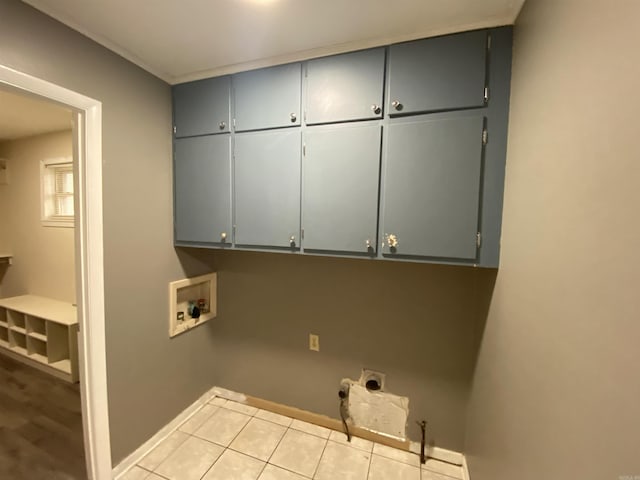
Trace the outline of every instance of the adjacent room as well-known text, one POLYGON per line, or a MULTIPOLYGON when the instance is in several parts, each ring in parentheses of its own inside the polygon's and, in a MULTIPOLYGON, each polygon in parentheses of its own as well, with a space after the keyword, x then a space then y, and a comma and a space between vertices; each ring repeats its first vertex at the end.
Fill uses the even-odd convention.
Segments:
POLYGON ((640 198, 640 148, 636 140, 640 63, 637 58, 639 2, 570 0, 406 1, 187 0, 183 2, 47 0, 0 0, 0 461, 0 476, 13 479, 232 480, 562 480, 639 480, 640 377, 638 373, 640 229, 633 223, 640 198), (31 110, 23 133, 7 133, 6 119, 26 110, 14 101, 35 102, 62 114, 63 127, 43 126, 46 110, 31 110), (74 322, 60 320, 61 305, 73 310, 74 322))
POLYGON ((71 112, 56 104, 8 90, 0 90, 0 248, 0 374, 3 386, 1 393, 2 440, 0 444, 0 474, 7 478, 26 478, 64 471, 81 479, 85 469, 78 368, 75 269, 74 186, 71 112))

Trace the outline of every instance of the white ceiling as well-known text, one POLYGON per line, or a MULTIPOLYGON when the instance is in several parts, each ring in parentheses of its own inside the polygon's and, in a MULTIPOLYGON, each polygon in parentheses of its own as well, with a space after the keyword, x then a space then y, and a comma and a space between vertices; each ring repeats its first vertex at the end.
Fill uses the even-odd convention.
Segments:
POLYGON ((50 102, 21 94, 0 90, 0 141, 11 140, 45 133, 68 130, 72 127, 72 118, 70 110, 64 108, 50 102))
POLYGON ((341 52, 459 31, 513 23, 525 0, 180 0, 22 0, 77 30, 168 82, 175 83, 341 52))

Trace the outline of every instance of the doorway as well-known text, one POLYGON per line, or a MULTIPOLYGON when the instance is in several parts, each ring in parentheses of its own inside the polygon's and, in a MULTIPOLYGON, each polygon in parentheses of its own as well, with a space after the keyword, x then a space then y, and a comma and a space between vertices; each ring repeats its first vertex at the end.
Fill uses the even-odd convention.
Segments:
POLYGON ((102 250, 102 196, 101 121, 102 115, 100 102, 59 86, 0 65, 0 89, 29 97, 47 101, 69 110, 72 119, 73 171, 75 178, 75 265, 77 316, 79 325, 78 342, 78 359, 82 418, 87 477, 94 480, 105 480, 111 478, 111 460, 107 403, 106 368, 104 328, 104 284, 102 250))
POLYGON ((1 404, 0 477, 20 479, 47 476, 54 478, 63 475, 76 479, 86 478, 84 457, 81 403, 78 381, 75 263, 72 115, 70 110, 47 101, 0 89, 0 248, 5 260, 0 267, 0 361, 1 404))

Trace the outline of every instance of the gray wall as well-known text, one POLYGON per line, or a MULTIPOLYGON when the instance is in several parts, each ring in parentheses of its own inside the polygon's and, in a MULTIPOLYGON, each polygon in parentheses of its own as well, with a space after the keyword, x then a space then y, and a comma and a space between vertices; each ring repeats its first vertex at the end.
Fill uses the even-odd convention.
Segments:
POLYGON ((358 378, 362 366, 387 372, 389 390, 410 397, 410 435, 415 440, 419 439, 414 420, 426 418, 429 423, 429 438, 439 446, 459 450, 463 447, 465 413, 473 368, 483 301, 477 285, 490 286, 493 273, 467 268, 233 252, 181 251, 179 262, 172 247, 171 110, 169 86, 121 58, 16 0, 0 0, 0 63, 9 66, 103 101, 103 165, 106 321, 109 406, 114 464, 126 456, 211 386, 218 385, 282 403, 337 417, 337 388, 341 377, 358 378), (219 320, 169 341, 167 334, 167 282, 183 277, 183 268, 190 275, 201 273, 219 267, 219 320), (308 333, 320 334, 321 353, 308 351, 308 333))
POLYGON ((466 410, 479 335, 496 271, 461 267, 232 251, 211 252, 179 248, 179 254, 187 271, 197 275, 214 265, 218 272, 218 318, 204 326, 214 345, 217 360, 211 367, 220 386, 262 398, 339 418, 337 394, 342 377, 359 378, 362 367, 379 370, 387 374, 387 390, 410 398, 408 432, 413 440, 420 440, 417 420, 427 419, 429 441, 441 447, 461 451, 463 447, 466 410), (320 353, 308 350, 308 333, 320 335, 320 353))
POLYGON ((0 63, 100 100, 103 105, 103 161, 104 239, 107 361, 112 453, 115 463, 136 448, 215 383, 211 366, 215 361, 212 340, 205 335, 183 335, 173 340, 168 339, 167 282, 184 276, 172 246, 171 115, 170 88, 163 82, 66 27, 16 0, 0 0, 0 63))
POLYGON ((640 145, 638 135, 640 64, 638 60, 640 1, 528 0, 516 24, 501 263, 475 374, 466 445, 473 480, 556 480, 572 478, 584 480, 615 480, 640 476, 640 375, 638 370, 640 346, 640 228, 637 221, 640 202, 640 145))

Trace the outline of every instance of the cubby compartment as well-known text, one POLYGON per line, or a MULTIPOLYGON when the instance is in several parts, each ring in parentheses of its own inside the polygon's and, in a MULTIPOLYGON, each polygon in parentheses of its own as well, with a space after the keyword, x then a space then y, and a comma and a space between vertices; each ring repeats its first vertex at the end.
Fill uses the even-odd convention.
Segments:
POLYGON ((51 366, 61 370, 70 372, 70 367, 69 330, 66 326, 49 322, 47 326, 47 336, 49 345, 48 352, 48 361, 51 366))
POLYGON ((29 357, 44 364, 48 364, 47 351, 47 342, 39 339, 27 336, 27 349, 29 357))
POLYGON ((22 334, 26 334, 25 321, 25 316, 23 313, 11 310, 7 310, 8 323, 10 330, 22 333, 22 334))
POLYGON ((25 355, 27 354, 26 335, 23 333, 13 330, 9 330, 9 340, 10 348, 15 351, 25 355))
POLYGON ((38 339, 46 342, 46 321, 42 318, 31 316, 27 316, 26 322, 27 336, 38 339))
POLYGON ((70 382, 78 382, 78 356, 77 337, 78 327, 76 307, 69 303, 32 295, 24 295, 0 299, 0 348, 8 355, 70 382))
POLYGON ((6 326, 0 325, 0 346, 8 347, 9 345, 8 329, 6 326))
POLYGON ((217 287, 217 273, 212 273, 196 277, 174 281, 169 284, 169 307, 170 312, 169 327, 169 336, 172 337, 216 317, 217 309, 216 291, 217 287), (198 309, 199 316, 194 315, 194 306, 198 309))

